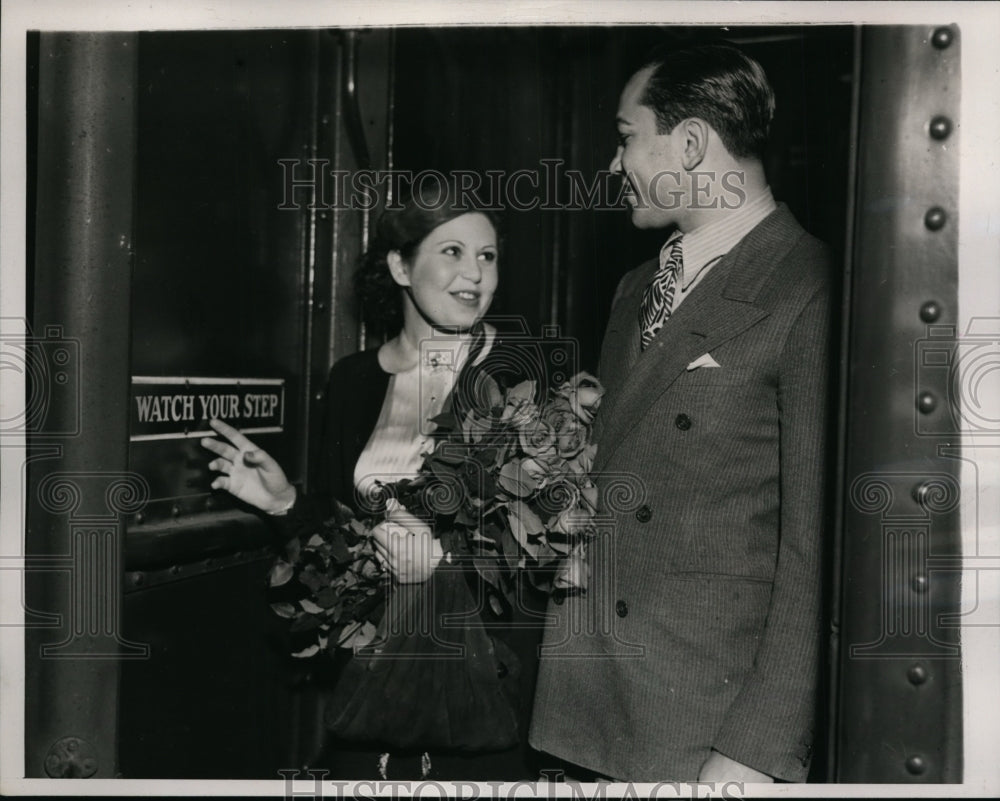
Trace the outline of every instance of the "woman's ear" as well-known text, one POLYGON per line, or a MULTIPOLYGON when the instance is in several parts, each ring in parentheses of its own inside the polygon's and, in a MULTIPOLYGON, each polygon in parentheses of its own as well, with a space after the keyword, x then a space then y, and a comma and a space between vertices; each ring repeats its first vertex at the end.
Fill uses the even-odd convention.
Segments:
POLYGON ((387 252, 387 264, 391 275, 393 279, 398 285, 406 287, 411 284, 407 266, 398 249, 387 252))
POLYGON ((708 145, 711 128, 706 122, 698 118, 688 118, 679 124, 683 139, 682 165, 685 170, 693 170, 701 164, 705 157, 708 145))

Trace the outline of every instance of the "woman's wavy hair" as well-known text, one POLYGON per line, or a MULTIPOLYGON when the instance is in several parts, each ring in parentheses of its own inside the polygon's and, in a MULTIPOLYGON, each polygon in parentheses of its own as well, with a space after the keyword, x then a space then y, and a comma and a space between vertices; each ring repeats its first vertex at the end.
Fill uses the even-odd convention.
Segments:
POLYGON ((494 209, 481 205, 471 192, 458 192, 454 182, 441 175, 438 181, 419 181, 405 200, 386 209, 379 218, 373 239, 367 252, 363 255, 354 279, 355 291, 366 322, 375 332, 390 336, 394 335, 401 329, 403 322, 403 288, 396 283, 390 272, 387 261, 388 253, 395 250, 399 252, 404 261, 410 261, 426 237, 439 226, 466 213, 477 212, 487 217, 497 233, 499 245, 501 219, 494 209))

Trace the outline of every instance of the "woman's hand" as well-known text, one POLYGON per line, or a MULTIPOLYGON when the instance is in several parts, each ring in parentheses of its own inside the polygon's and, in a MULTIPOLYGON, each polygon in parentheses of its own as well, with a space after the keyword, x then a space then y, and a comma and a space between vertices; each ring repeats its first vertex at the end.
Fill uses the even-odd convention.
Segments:
POLYGON ((209 469, 223 473, 211 483, 212 489, 224 489, 239 499, 264 511, 272 514, 281 512, 294 502, 297 490, 289 483, 283 470, 269 454, 258 448, 248 439, 232 427, 221 421, 213 419, 209 424, 214 430, 229 440, 232 444, 214 438, 206 437, 201 440, 201 445, 219 456, 208 464, 209 469))
POLYGON ((402 584, 422 583, 428 580, 444 555, 440 541, 434 537, 431 526, 410 513, 393 498, 387 502, 387 519, 372 530, 376 551, 397 581, 402 584))

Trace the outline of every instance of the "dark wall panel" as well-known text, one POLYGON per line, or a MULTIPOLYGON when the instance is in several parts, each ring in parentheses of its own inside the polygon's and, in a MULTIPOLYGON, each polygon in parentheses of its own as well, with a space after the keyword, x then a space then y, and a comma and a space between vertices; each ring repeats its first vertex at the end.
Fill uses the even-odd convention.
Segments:
MULTIPOLYGON (((314 32, 306 31, 224 32, 162 32, 141 35, 139 51, 137 202, 133 288, 132 376, 280 378, 285 380, 284 434, 260 434, 258 443, 272 452, 294 479, 302 478, 304 436, 300 430, 305 364, 307 214, 301 210, 282 210, 283 172, 277 160, 309 157, 314 134, 314 32)), ((205 454, 195 438, 132 443, 131 467, 151 480, 153 501, 146 518, 162 517, 178 504, 182 513, 203 511, 209 493, 205 454)))
MULTIPOLYGON (((131 376, 284 379, 283 431, 251 435, 279 461, 293 481, 304 479, 307 441, 304 416, 307 388, 314 219, 307 208, 308 192, 299 192, 297 209, 283 210, 284 172, 279 160, 315 157, 320 102, 328 112, 337 97, 318 97, 320 64, 322 31, 155 32, 139 35, 135 249, 132 303, 131 376)), ((296 764, 298 713, 282 623, 265 602, 264 587, 271 538, 260 521, 223 493, 210 491, 209 454, 194 436, 130 442, 130 469, 149 481, 151 501, 140 514, 130 515, 125 561, 124 627, 130 640, 149 645, 150 656, 123 667, 119 701, 121 771, 129 778, 278 778, 277 769, 296 764)))
POLYGON ((150 658, 129 664, 122 677, 119 699, 121 724, 120 769, 124 778, 245 779, 279 779, 278 769, 295 767, 289 734, 293 705, 285 627, 265 603, 244 604, 241 599, 261 597, 270 559, 264 558, 125 593, 124 623, 130 638, 150 645, 150 658))

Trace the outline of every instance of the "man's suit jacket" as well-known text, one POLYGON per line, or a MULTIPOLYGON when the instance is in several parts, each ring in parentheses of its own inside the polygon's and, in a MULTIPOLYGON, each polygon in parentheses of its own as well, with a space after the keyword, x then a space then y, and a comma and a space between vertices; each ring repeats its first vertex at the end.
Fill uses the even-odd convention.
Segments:
POLYGON ((615 779, 647 781, 694 781, 711 748, 774 777, 803 781, 808 769, 818 663, 824 482, 823 474, 828 358, 828 258, 823 245, 806 233, 782 205, 716 264, 642 353, 637 316, 643 291, 657 268, 654 260, 625 275, 619 287, 601 352, 602 380, 608 388, 598 417, 596 480, 601 491, 602 532, 589 548, 590 585, 586 594, 549 607, 557 622, 546 632, 531 731, 532 746, 615 779), (687 368, 707 352, 720 366, 687 368))

